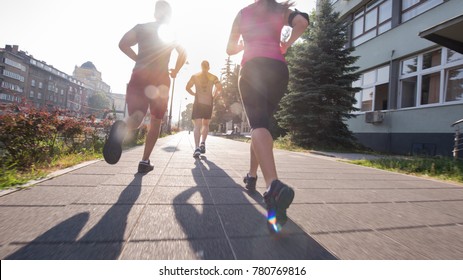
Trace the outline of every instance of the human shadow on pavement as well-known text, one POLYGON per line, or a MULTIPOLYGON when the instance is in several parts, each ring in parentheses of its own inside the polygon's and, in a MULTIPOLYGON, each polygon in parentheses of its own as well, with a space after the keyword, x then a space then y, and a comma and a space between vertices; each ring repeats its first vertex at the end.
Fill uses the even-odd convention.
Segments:
POLYGON ((289 219, 282 232, 275 235, 270 234, 266 225, 266 213, 262 195, 257 192, 250 194, 243 186, 236 183, 234 179, 230 177, 224 169, 202 155, 201 159, 197 159, 195 167, 191 172, 198 187, 187 189, 174 198, 174 207, 177 220, 186 234, 192 248, 199 258, 206 259, 330 259, 337 258, 308 235, 302 229, 289 219), (203 205, 194 205, 187 202, 197 191, 202 196, 203 205), (205 241, 214 243, 208 245, 205 241))
POLYGON ((58 224, 17 251, 6 257, 6 259, 18 259, 25 260, 29 259, 38 260, 55 260, 64 259, 85 260, 108 259, 117 259, 122 251, 129 213, 139 196, 141 192, 143 174, 137 173, 129 184, 121 193, 117 201, 90 230, 79 239, 77 239, 80 233, 88 222, 90 218, 91 212, 85 212, 79 213, 58 224))

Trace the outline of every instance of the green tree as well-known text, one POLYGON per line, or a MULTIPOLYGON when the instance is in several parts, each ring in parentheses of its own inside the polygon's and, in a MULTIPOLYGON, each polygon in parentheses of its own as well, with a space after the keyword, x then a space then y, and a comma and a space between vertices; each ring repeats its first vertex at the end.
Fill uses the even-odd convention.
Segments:
POLYGON ((290 80, 287 94, 282 99, 277 117, 279 125, 287 130, 291 138, 295 143, 305 147, 322 146, 326 147, 351 146, 356 141, 344 121, 354 116, 351 113, 357 110, 354 106, 356 102, 354 97, 359 88, 352 88, 352 83, 359 78, 359 74, 355 73, 358 68, 353 65, 358 58, 351 55, 353 48, 346 48, 347 42, 346 26, 339 18, 339 14, 333 12, 331 5, 328 0, 322 0, 316 15, 311 17, 315 20, 311 27, 302 37, 302 41, 294 46, 287 56, 290 72, 290 80))
POLYGON ((90 113, 94 114, 98 116, 102 116, 104 113, 104 111, 108 110, 111 108, 111 104, 110 100, 106 95, 106 94, 101 92, 97 92, 89 97, 88 102, 88 104, 90 108, 90 113))
POLYGON ((186 109, 181 113, 181 123, 180 125, 182 129, 193 130, 193 126, 192 119, 191 120, 193 104, 194 103, 190 103, 186 105, 186 109))
POLYGON ((225 125, 226 122, 232 121, 233 124, 241 122, 241 116, 239 111, 233 109, 238 106, 231 106, 237 104, 241 104, 241 101, 239 93, 238 84, 239 66, 233 65, 233 64, 229 56, 226 60, 225 66, 222 70, 221 75, 221 81, 223 89, 220 95, 214 99, 214 113, 212 117, 211 124, 211 130, 218 130, 221 125, 225 125))

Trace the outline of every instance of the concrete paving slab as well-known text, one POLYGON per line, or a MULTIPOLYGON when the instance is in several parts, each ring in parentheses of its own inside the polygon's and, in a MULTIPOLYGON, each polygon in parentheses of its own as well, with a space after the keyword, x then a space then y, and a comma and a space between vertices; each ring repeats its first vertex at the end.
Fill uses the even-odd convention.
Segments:
POLYGON ((148 204, 181 205, 194 205, 213 204, 212 198, 208 189, 203 187, 156 187, 153 192, 149 200, 148 204))
POLYGON ((116 174, 112 176, 106 180, 99 185, 120 186, 138 185, 145 186, 150 186, 155 187, 159 181, 161 175, 157 174, 146 174, 146 175, 135 173, 137 174, 116 174))
POLYGON ((416 203, 416 204, 431 210, 431 211, 435 211, 456 217, 463 217, 463 201, 442 201, 438 202, 420 202, 416 203))
POLYGON ((3 259, 14 260, 94 260, 110 260, 117 259, 120 253, 123 244, 119 242, 91 243, 76 242, 69 243, 43 244, 31 243, 23 245, 8 246, 8 251, 12 252, 3 259))
POLYGON ((297 204, 292 204, 288 210, 288 216, 307 233, 319 233, 342 232, 361 230, 368 228, 367 226, 356 219, 346 215, 345 213, 338 211, 330 205, 318 204, 311 205, 297 204))
POLYGON ((99 186, 96 188, 88 190, 82 194, 80 198, 74 204, 98 204, 105 205, 124 204, 128 205, 141 204, 146 204, 151 194, 154 190, 154 188, 150 186, 130 185, 126 186, 99 186))
POLYGON ((231 260, 235 258, 226 239, 208 239, 206 240, 183 240, 161 241, 151 241, 129 242, 124 249, 121 259, 130 260, 218 260, 231 260))
POLYGON ((131 241, 138 241, 167 240, 187 239, 210 238, 224 238, 225 236, 217 214, 213 206, 209 205, 147 205, 140 221, 132 236, 131 241))
POLYGON ((43 186, 38 186, 23 190, 11 195, 4 196, 0 198, 0 206, 65 206, 78 201, 83 194, 94 187, 90 186, 84 187, 79 187, 43 186))
POLYGON ((86 174, 82 175, 74 174, 67 174, 64 176, 57 177, 39 184, 39 185, 44 186, 61 186, 65 187, 84 186, 91 186, 95 187, 100 184, 112 177, 112 175, 90 175, 86 174))
POLYGON ((263 205, 263 198, 261 194, 256 192, 252 193, 240 186, 241 187, 223 188, 212 188, 209 190, 216 205, 226 204, 224 205, 231 204, 239 204, 243 205, 258 204, 263 205))
POLYGON ((258 170, 257 194, 251 194, 246 191, 242 179, 248 170, 249 156, 249 144, 211 136, 207 141, 207 154, 199 160, 192 159, 193 135, 180 133, 159 140, 151 158, 156 170, 143 176, 135 172, 143 151, 143 146, 125 151, 119 163, 113 166, 99 161, 42 183, 29 190, 16 191, 0 197, 0 258, 37 259, 327 259, 462 259, 463 237, 463 184, 450 183, 394 173, 348 164, 332 157, 276 150, 275 157, 280 178, 296 189, 295 201, 288 210, 289 221, 280 235, 270 235, 266 227, 266 211, 262 201, 262 194, 266 189, 262 173, 258 170))
MULTIPOLYGON (((266 211, 261 205, 221 205, 217 207, 218 211, 223 223, 227 235, 231 237, 243 237, 266 236, 270 235, 270 234, 266 226, 267 217, 266 211)), ((283 229, 282 233, 283 235, 290 234, 298 234, 303 233, 303 230, 290 220, 289 220, 283 229)))
POLYGON ((246 238, 232 238, 231 242, 238 259, 243 260, 271 260, 275 259, 288 260, 296 259, 295 260, 313 259, 322 260, 333 260, 337 258, 318 243, 308 236, 306 235, 287 235, 277 237, 269 236, 246 238))
POLYGON ((392 239, 404 245, 417 254, 421 254, 430 259, 443 260, 463 260, 463 242, 462 238, 463 234, 463 225, 449 225, 451 226, 417 228, 385 231, 383 233, 392 239))
POLYGON ((314 235, 314 239, 324 246, 330 249, 330 251, 340 259, 347 260, 424 260, 428 259, 426 256, 418 252, 414 252, 412 249, 389 238, 382 233, 374 232, 349 232, 351 233, 333 234, 326 234, 314 235))
POLYGON ((206 181, 203 177, 195 176, 197 177, 189 176, 171 176, 163 175, 159 180, 157 183, 158 186, 165 186, 186 187, 207 187, 206 181))

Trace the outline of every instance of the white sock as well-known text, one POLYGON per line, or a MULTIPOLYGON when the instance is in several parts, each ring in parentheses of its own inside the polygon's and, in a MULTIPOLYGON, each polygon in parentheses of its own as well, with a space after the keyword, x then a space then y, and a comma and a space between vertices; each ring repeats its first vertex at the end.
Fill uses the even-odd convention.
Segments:
POLYGON ((149 160, 142 160, 139 162, 148 164, 149 162, 149 160))

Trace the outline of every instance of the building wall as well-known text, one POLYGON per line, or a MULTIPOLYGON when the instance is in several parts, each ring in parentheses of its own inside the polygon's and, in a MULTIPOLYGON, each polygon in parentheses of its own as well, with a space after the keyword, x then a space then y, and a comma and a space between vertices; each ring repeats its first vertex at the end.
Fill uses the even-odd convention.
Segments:
POLYGON ((61 109, 71 110, 78 115, 85 113, 84 106, 86 103, 86 90, 83 83, 45 63, 34 58, 25 52, 19 50, 18 46, 6 46, 0 50, 0 103, 16 102, 19 103, 23 98, 27 103, 39 108, 45 108, 50 110, 61 109), (9 74, 4 75, 4 70, 20 75, 24 78, 20 80, 9 77, 9 74), (25 67, 12 66, 11 63, 5 63, 5 58, 11 59, 25 67), (2 100, 1 97, 7 95, 13 95, 19 98, 14 100, 2 100), (13 90, 10 88, 5 88, 5 82, 9 85, 14 83, 20 90, 13 90))
MULTIPOLYGON (((392 28, 384 33, 357 46, 353 55, 360 57, 356 63, 361 73, 365 73, 373 69, 389 65, 388 100, 387 108, 383 108, 384 121, 376 124, 365 123, 365 112, 358 113, 356 118, 351 119, 346 122, 349 128, 361 143, 368 147, 378 151, 400 154, 422 154, 451 156, 453 147, 454 129, 451 124, 456 121, 463 118, 463 101, 446 102, 441 96, 441 101, 432 105, 421 105, 417 107, 405 108, 400 109, 400 64, 402 60, 416 54, 420 54, 441 47, 431 42, 418 36, 420 32, 463 13, 463 1, 455 0, 446 1, 409 20, 402 23, 400 19, 401 0, 393 0, 392 28)), ((348 22, 352 20, 353 14, 371 1, 369 0, 332 1, 334 10, 340 12, 342 19, 348 22)), ((441 89, 445 89, 445 85, 441 84, 441 89)), ((378 110, 376 107, 370 110, 378 110)))
POLYGON ((4 49, 0 49, 0 102, 5 103, 18 102, 24 98, 26 94, 25 81, 27 80, 28 72, 28 65, 25 60, 21 55, 18 50, 18 46, 8 46, 4 49))
MULTIPOLYGON (((462 14, 463 10, 463 2, 460 0, 451 0, 433 8, 430 10, 366 42, 356 47, 356 49, 353 55, 360 56, 355 66, 360 67, 359 71, 363 71, 370 68, 389 62, 393 59, 399 59, 424 50, 437 46, 432 42, 421 38, 417 35, 422 31, 451 18, 462 14)), ((348 2, 361 2, 359 1, 337 1, 341 3, 348 2)))
POLYGON ((451 156, 452 152, 455 128, 451 127, 454 122, 463 118, 463 104, 453 104, 442 106, 410 108, 409 109, 393 110, 383 112, 384 116, 383 122, 375 124, 365 122, 365 114, 360 114, 355 118, 348 121, 349 128, 363 145, 378 151, 399 154, 411 154, 416 153, 416 147, 422 144, 435 148, 430 154, 451 156))
POLYGON ((102 79, 102 77, 101 72, 100 72, 96 69, 91 69, 87 68, 79 67, 76 66, 73 73, 73 76, 77 79, 85 83, 93 93, 100 92, 106 93, 110 93, 110 86, 105 83, 102 79))

